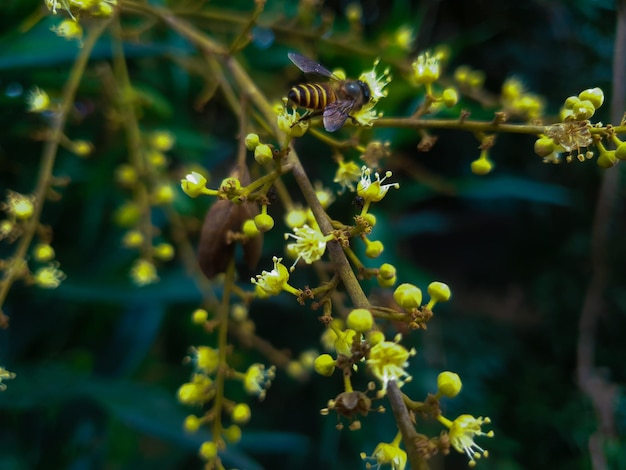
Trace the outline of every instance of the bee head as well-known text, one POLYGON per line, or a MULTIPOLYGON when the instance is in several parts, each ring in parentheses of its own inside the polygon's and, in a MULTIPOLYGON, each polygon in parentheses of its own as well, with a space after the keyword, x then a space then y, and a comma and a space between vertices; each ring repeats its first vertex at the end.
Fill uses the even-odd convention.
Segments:
POLYGON ((369 87, 366 83, 360 80, 357 80, 346 83, 344 87, 345 92, 352 98, 359 101, 363 100, 363 103, 368 103, 370 99, 371 95, 369 87))

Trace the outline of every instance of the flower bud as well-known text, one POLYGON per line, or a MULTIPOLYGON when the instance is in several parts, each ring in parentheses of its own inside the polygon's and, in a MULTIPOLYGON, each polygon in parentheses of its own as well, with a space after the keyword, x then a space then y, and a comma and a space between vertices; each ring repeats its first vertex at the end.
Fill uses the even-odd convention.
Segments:
POLYGON ((383 244, 379 241, 370 241, 372 242, 367 242, 367 245, 365 251, 365 255, 370 258, 377 258, 383 252, 384 248, 383 244))
POLYGON ((373 330, 367 333, 367 339, 371 346, 375 346, 375 345, 384 341, 385 339, 384 333, 378 330, 373 330))
POLYGON ((223 435, 226 441, 232 444, 239 442, 241 440, 242 432, 240 426, 233 424, 227 428, 223 430, 223 435))
POLYGON ((602 89, 598 87, 587 89, 581 92, 578 96, 582 101, 586 100, 590 101, 593 105, 595 109, 599 108, 603 104, 604 100, 604 94, 602 89))
POLYGON ((476 174, 481 176, 490 173, 493 168, 493 163, 487 158, 478 158, 471 163, 471 169, 472 173, 476 174))
POLYGON ((404 309, 409 310, 417 308, 421 305, 422 299, 422 293, 420 289, 416 286, 412 284, 408 283, 403 283, 396 288, 393 295, 395 301, 404 309))
POLYGON ((594 114, 596 109, 591 101, 587 100, 582 100, 572 108, 573 113, 576 120, 583 120, 590 119, 594 114))
POLYGON ((206 442, 202 443, 199 452, 200 457, 206 461, 212 461, 217 457, 218 453, 218 447, 216 443, 211 441, 206 442))
POLYGON ((446 371, 439 374, 437 380, 438 394, 451 398, 455 397, 460 392, 462 387, 462 383, 460 378, 458 374, 446 371))
POLYGON ((251 410, 248 404, 244 403, 240 403, 234 406, 231 414, 232 420, 236 423, 241 424, 245 424, 250 420, 251 416, 251 410))
POLYGON ((451 296, 451 292, 449 287, 446 283, 436 281, 429 284, 428 289, 428 293, 433 300, 440 302, 444 302, 449 300, 451 296))
POLYGON ((336 363, 334 358, 328 354, 322 354, 315 359, 314 364, 314 368, 317 373, 324 376, 328 376, 332 375, 335 369, 336 363))
POLYGON ((208 312, 204 309, 196 309, 192 314, 192 322, 199 325, 204 324, 207 320, 208 316, 208 312))
POLYGON ((372 329, 373 323, 373 317, 370 311, 366 309, 362 308, 358 308, 351 311, 347 318, 347 326, 352 329, 360 333, 366 332, 372 329))
POLYGON ((541 157, 545 157, 549 155, 553 152, 555 147, 554 142, 551 138, 543 137, 536 140, 534 146, 534 150, 537 155, 541 157))
POLYGON ((199 428, 201 424, 201 420, 196 416, 194 415, 190 415, 185 418, 183 426, 186 431, 192 433, 196 432, 199 428))
POLYGON ((615 149, 610 151, 605 151, 600 153, 597 160, 597 164, 602 168, 608 168, 612 167, 616 164, 618 160, 616 157, 616 153, 615 149))
POLYGON ((266 144, 260 144, 255 147, 254 153, 254 157, 257 162, 262 165, 266 165, 273 162, 273 153, 271 148, 266 144))
POLYGON ((251 133, 246 136, 244 141, 246 148, 250 151, 252 151, 256 149, 260 142, 259 136, 257 134, 251 133))
POLYGON ((255 216, 253 220, 255 225, 259 232, 266 232, 272 229, 274 225, 274 221, 272 217, 266 213, 262 213, 255 216))
POLYGON ((626 160, 626 142, 622 142, 624 143, 619 144, 615 151, 615 157, 621 160, 626 160))
POLYGON ((443 91, 442 96, 442 100, 445 106, 449 108, 450 108, 456 105, 458 101, 458 95, 457 91, 453 88, 447 88, 443 91))

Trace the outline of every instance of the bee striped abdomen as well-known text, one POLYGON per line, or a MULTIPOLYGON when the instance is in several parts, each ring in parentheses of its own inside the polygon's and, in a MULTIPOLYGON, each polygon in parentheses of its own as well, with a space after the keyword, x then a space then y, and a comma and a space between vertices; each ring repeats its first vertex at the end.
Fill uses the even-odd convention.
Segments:
POLYGON ((288 93, 288 99, 297 105, 309 109, 320 110, 326 107, 337 99, 334 89, 331 85, 324 83, 320 84, 312 83, 306 83, 294 86, 288 93))

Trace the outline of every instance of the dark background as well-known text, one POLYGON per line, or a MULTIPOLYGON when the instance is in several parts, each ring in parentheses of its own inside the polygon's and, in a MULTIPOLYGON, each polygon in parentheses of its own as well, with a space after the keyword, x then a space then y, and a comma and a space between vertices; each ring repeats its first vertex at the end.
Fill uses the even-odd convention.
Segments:
MULTIPOLYGON (((496 438, 476 440, 491 453, 478 468, 519 469, 528 468, 589 469, 588 437, 598 426, 590 402, 575 385, 578 321, 591 272, 590 236, 601 172, 593 161, 556 166, 543 164, 533 152, 533 136, 501 135, 492 151, 495 172, 481 178, 470 173, 470 162, 479 156, 475 137, 456 131, 432 131, 440 138, 431 153, 417 153, 415 131, 375 129, 372 136, 392 143, 393 155, 388 163, 401 187, 372 208, 379 221, 372 238, 384 241, 385 254, 368 267, 394 262, 401 282, 413 282, 424 289, 431 280, 445 281, 452 287, 452 301, 438 306, 427 330, 405 335, 404 344, 418 349, 409 369, 415 379, 402 390, 416 400, 435 390, 437 374, 443 369, 458 372, 465 383, 460 397, 443 402, 446 417, 467 413, 491 417, 496 438)), ((128 269, 137 254, 120 246, 123 230, 112 222, 113 211, 129 196, 112 182, 115 168, 126 159, 123 135, 108 129, 102 111, 107 99, 92 68, 83 81, 77 100, 84 119, 69 124, 68 135, 92 140, 97 150, 91 159, 81 159, 61 150, 54 173, 72 178, 60 201, 47 203, 41 220, 55 229, 53 245, 67 280, 53 292, 15 284, 3 309, 11 318, 10 329, 0 332, 0 363, 18 375, 0 395, 0 469, 61 468, 199 468, 196 450, 207 435, 185 435, 180 423, 192 411, 177 404, 175 394, 192 370, 181 362, 190 345, 215 344, 213 339, 188 322, 202 297, 177 258, 159 267, 159 284, 138 289, 128 279, 128 269)), ((566 97, 599 85, 608 97, 594 120, 608 122, 615 12, 611 1, 363 2, 363 47, 372 53, 364 58, 324 41, 316 44, 320 59, 330 68, 341 66, 352 76, 368 68, 393 30, 409 22, 417 35, 409 59, 390 49, 383 54, 393 64, 408 63, 419 51, 445 43, 452 51, 447 73, 463 63, 485 72, 487 91, 497 94, 504 79, 514 74, 546 99, 548 114, 555 116, 566 97)), ((395 433, 390 413, 368 415, 361 431, 336 431, 336 416, 320 417, 319 410, 342 389, 339 376, 298 383, 280 370, 263 404, 248 398, 254 413, 240 443, 223 456, 228 468, 363 468, 357 453, 371 452, 379 441, 390 441, 395 433)), ((177 167, 197 161, 212 172, 211 187, 222 179, 236 151, 237 120, 219 96, 199 113, 193 106, 201 82, 171 60, 172 55, 193 57, 195 50, 177 35, 160 25, 126 47, 132 82, 152 99, 140 123, 145 130, 169 129, 178 139, 170 155, 174 182, 177 167)), ((5 1, 0 19, 0 189, 29 193, 36 182, 41 143, 30 138, 43 122, 25 111, 24 94, 35 85, 58 97, 76 52, 76 45, 55 37, 48 29, 58 18, 27 27, 43 1, 5 1)), ((619 384, 625 380, 623 333, 626 329, 624 277, 624 205, 620 188, 607 242, 609 277, 596 339, 596 362, 608 379, 619 384)), ((250 311, 259 335, 296 355, 309 348, 318 348, 322 327, 314 314, 285 295, 254 303, 250 311)), ((249 72, 270 98, 279 98, 299 75, 287 65, 286 51, 310 45, 260 26, 251 45, 240 56, 249 72)), ((297 149, 312 177, 331 187, 334 169, 329 148, 306 135, 297 149)), ((407 86, 400 70, 393 67, 388 99, 380 103, 387 116, 408 116, 423 92, 407 86)), ((624 404, 616 403, 617 434, 605 450, 611 468, 625 468, 624 404)), ((270 268, 271 256, 282 252, 281 204, 270 208, 278 226, 267 236, 259 271, 270 268)), ((190 200, 179 191, 174 206, 186 218, 201 218, 211 200, 190 200)), ((269 1, 263 23, 267 26, 281 14, 294 16, 297 2, 269 1)), ((331 216, 348 222, 355 211, 350 194, 345 194, 330 209, 331 216)), ((453 451, 447 459, 434 459, 432 468, 466 468, 467 459, 453 451)), ((329 2, 325 6, 337 14, 336 35, 346 34, 345 2, 329 2)), ((241 349, 233 359, 239 368, 265 360, 255 352, 241 349)), ((492 112, 469 100, 462 103, 475 119, 491 119, 492 112)), ((295 287, 316 282, 311 268, 302 268, 292 277, 295 287)), ((110 45, 105 39, 95 48, 93 65, 110 59, 110 45)), ((153 220, 167 238, 169 228, 164 212, 155 208, 153 220)), ((241 1, 216 2, 245 13, 251 5, 241 1)), ((236 384, 227 394, 234 400, 247 400, 236 384)), ((364 283, 368 293, 385 295, 373 282, 364 283)), ((1 241, 0 256, 9 257, 13 247, 1 241)), ((442 427, 433 422, 425 430, 436 436, 442 427)), ((294 182, 286 176, 285 184, 297 194, 294 182)), ((354 385, 363 388, 369 377, 354 385)))

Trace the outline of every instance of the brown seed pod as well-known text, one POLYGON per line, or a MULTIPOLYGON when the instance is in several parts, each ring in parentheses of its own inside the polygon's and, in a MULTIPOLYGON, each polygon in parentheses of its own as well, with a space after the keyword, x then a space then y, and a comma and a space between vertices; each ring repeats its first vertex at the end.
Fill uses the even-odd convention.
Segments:
MULTIPOLYGON (((200 238, 198 252, 198 259, 202 272, 210 279, 226 271, 228 264, 235 255, 235 245, 230 234, 234 232, 240 232, 244 222, 258 214, 259 210, 256 203, 247 202, 236 204, 228 200, 218 200, 211 207, 205 217, 200 238)), ((249 240, 243 245, 245 263, 250 269, 254 269, 261 255, 262 245, 263 240, 261 234, 249 240)), ((249 184, 250 178, 247 168, 243 166, 243 172, 236 168, 232 171, 230 176, 239 178, 243 186, 249 184)))

